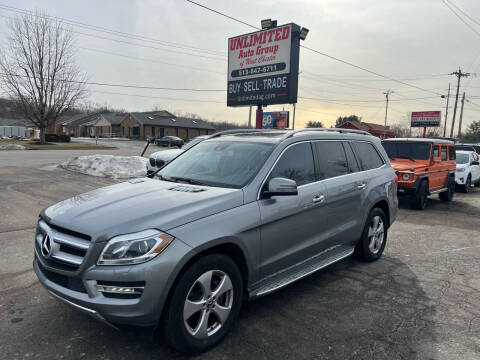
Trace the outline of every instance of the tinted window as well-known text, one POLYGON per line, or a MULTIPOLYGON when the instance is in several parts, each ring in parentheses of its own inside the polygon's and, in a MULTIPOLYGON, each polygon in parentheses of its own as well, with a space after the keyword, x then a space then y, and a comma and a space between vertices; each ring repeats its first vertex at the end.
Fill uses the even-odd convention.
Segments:
POLYGON ((183 178, 179 181, 199 182, 205 185, 234 188, 241 188, 247 184, 263 165, 266 159, 270 154, 273 148, 273 144, 234 141, 230 142, 222 141, 203 141, 182 154, 166 165, 158 174, 168 180, 175 180, 175 178, 183 178))
POLYGON ((350 172, 356 172, 360 171, 360 168, 356 159, 353 151, 349 143, 348 142, 344 142, 346 143, 343 143, 347 158, 348 163, 350 170, 350 172))
POLYGON ((409 142, 405 143, 397 142, 384 142, 382 144, 389 158, 394 160, 398 158, 402 158, 416 160, 428 160, 430 155, 430 144, 409 142))
POLYGON ((320 179, 325 179, 347 174, 349 173, 349 169, 347 160, 345 152, 342 143, 338 141, 334 142, 330 141, 319 141, 315 143, 317 151, 319 162, 319 167, 318 171, 319 173, 320 179))
POLYGON ((353 145, 356 151, 357 157, 360 163, 363 170, 375 169, 376 168, 381 167, 384 163, 382 159, 372 144, 365 142, 352 142, 352 146, 353 145))
POLYGON ((433 156, 434 158, 438 158, 439 156, 439 146, 437 145, 435 145, 433 151, 433 156))
POLYGON ((455 148, 451 146, 450 148, 449 146, 449 160, 455 160, 455 148))
POLYGON ((457 157, 456 162, 459 164, 465 164, 469 162, 469 155, 466 153, 457 153, 457 157))
POLYGON ((277 177, 282 177, 294 180, 296 181, 298 186, 310 183, 316 181, 313 157, 312 151, 310 143, 300 143, 290 147, 284 152, 272 171, 269 177, 269 179, 277 177))

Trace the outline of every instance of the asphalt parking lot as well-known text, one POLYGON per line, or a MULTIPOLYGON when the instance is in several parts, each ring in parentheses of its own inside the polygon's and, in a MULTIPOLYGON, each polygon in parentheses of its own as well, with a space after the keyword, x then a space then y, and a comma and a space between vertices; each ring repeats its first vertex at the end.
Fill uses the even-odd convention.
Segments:
MULTIPOLYGON (((431 196, 425 212, 410 210, 407 204, 402 202, 398 218, 390 230, 386 251, 380 261, 367 264, 348 259, 329 267, 264 298, 245 304, 238 323, 223 343, 197 358, 217 359, 480 359, 480 187, 469 194, 456 193, 453 203, 441 203, 436 196, 431 196)), ((34 227, 40 210, 67 197, 112 183, 112 180, 73 173, 50 166, 71 155, 62 151, 40 151, 0 152, 0 359, 129 359, 142 358, 175 359, 184 357, 157 341, 150 331, 138 329, 116 331, 74 310, 52 298, 37 281, 32 268, 34 227)), ((122 147, 115 153, 138 155, 137 148, 122 147)))

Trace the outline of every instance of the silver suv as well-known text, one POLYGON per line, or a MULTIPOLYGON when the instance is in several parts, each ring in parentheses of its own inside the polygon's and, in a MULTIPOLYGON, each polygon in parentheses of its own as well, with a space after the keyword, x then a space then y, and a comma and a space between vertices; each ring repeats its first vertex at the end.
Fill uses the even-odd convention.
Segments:
POLYGON ((268 294, 352 254, 366 261, 378 260, 384 250, 388 229, 396 217, 398 203, 394 172, 379 140, 363 132, 340 129, 305 129, 294 131, 237 130, 218 133, 183 153, 160 170, 154 178, 135 179, 82 194, 42 210, 36 231, 34 269, 40 281, 53 296, 114 326, 124 324, 144 326, 159 325, 168 343, 180 351, 191 353, 201 352, 218 343, 232 327, 239 313, 242 301, 268 294))

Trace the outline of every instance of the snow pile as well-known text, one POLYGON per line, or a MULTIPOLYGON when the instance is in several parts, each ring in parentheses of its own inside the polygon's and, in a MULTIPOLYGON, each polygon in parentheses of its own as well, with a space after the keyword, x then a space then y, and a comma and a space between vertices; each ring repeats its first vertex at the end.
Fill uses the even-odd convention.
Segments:
POLYGON ((61 167, 68 170, 74 171, 93 176, 104 177, 108 177, 116 179, 139 177, 146 176, 146 164, 148 160, 146 158, 138 156, 125 156, 101 155, 97 155, 79 156, 72 159, 59 165, 61 167))
POLYGON ((27 149, 23 146, 15 144, 6 144, 4 145, 0 145, 0 150, 24 150, 27 149))

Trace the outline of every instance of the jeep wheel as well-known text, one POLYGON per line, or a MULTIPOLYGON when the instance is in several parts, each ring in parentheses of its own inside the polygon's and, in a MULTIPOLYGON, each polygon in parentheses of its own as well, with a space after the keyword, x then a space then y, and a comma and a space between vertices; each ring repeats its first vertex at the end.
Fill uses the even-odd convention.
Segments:
POLYGON ((361 260, 370 262, 378 260, 381 256, 385 247, 387 239, 387 223, 385 213, 379 208, 373 208, 368 217, 362 233, 362 237, 356 246, 354 255, 361 260))
POLYGON ((420 210, 424 210, 426 206, 427 202, 428 194, 428 182, 425 180, 421 182, 421 183, 415 194, 414 193, 411 197, 411 206, 413 209, 420 210))
POLYGON ((470 192, 471 184, 471 175, 468 175, 467 179, 465 183, 462 188, 462 190, 464 193, 468 193, 470 192))
POLYGON ((455 191, 455 180, 450 176, 448 181, 447 182, 447 190, 443 192, 439 193, 439 199, 442 201, 451 201, 453 198, 455 191))
POLYGON ((243 290, 242 278, 239 270, 235 263, 228 257, 220 254, 213 254, 201 258, 187 269, 183 274, 174 289, 169 303, 165 310, 165 315, 163 324, 163 333, 168 344, 180 352, 192 354, 199 353, 207 350, 221 341, 232 327, 239 313, 241 306, 243 290))

